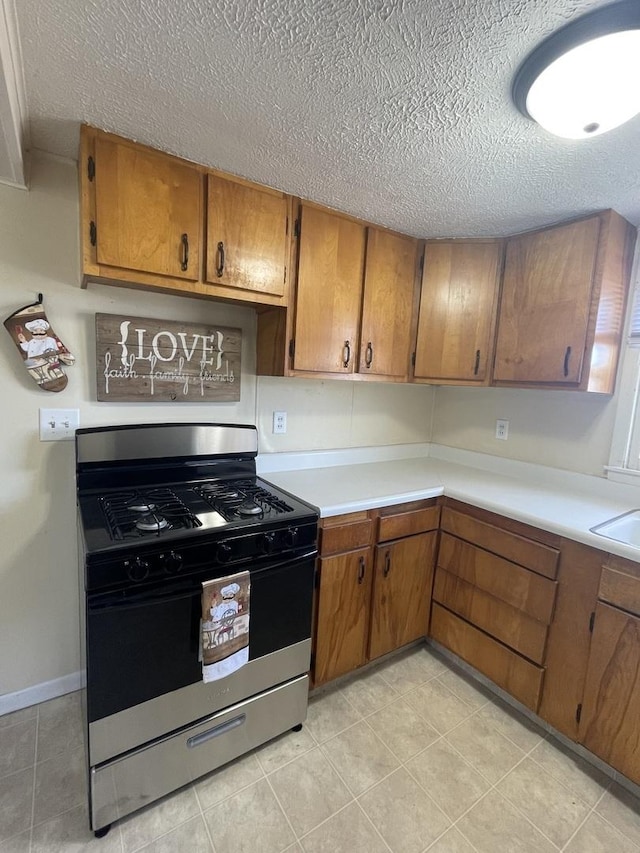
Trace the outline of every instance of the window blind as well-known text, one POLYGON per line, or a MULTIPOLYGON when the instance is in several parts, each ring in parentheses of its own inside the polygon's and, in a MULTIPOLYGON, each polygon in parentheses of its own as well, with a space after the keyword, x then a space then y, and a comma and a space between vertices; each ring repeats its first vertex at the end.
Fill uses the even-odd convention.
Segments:
POLYGON ((632 310, 629 331, 629 339, 635 343, 640 343, 640 286, 636 286, 633 296, 632 310))

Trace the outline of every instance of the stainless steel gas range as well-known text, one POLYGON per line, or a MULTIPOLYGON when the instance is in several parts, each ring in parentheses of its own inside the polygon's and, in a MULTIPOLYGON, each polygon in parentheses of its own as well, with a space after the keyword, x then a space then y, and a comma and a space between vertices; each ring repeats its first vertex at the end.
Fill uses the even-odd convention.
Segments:
POLYGON ((256 477, 257 433, 255 427, 208 424, 165 424, 81 429, 76 432, 76 460, 81 587, 82 650, 86 676, 86 721, 91 825, 97 836, 106 833, 111 823, 291 728, 298 727, 306 717, 318 513, 312 507, 256 477), (207 683, 203 682, 202 639, 202 593, 207 584, 221 584, 242 571, 250 581, 247 660, 235 671, 207 683))

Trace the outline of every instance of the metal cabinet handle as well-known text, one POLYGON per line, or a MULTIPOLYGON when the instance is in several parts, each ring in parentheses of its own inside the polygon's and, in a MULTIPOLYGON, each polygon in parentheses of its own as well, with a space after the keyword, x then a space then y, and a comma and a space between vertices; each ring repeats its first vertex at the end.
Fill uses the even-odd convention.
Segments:
POLYGON ((385 562, 383 572, 383 576, 386 578, 389 574, 391 568, 391 564, 390 553, 388 550, 385 555, 385 562))
POLYGON ((221 240, 217 245, 216 258, 216 274, 218 278, 222 277, 224 272, 225 260, 224 244, 221 240))
POLYGON ((207 742, 212 739, 220 736, 244 724, 246 720, 246 715, 242 714, 232 719, 218 725, 204 732, 189 738, 186 743, 187 747, 191 749, 195 748, 207 742))
POLYGON ((359 558, 358 580, 358 584, 362 584, 364 580, 365 576, 365 560, 364 556, 359 558))
POLYGON ((569 362, 571 354, 571 346, 567 346, 564 359, 564 366, 563 370, 564 372, 564 376, 567 377, 569 373, 569 362))
POLYGON ((474 375, 477 375, 479 370, 480 358, 480 349, 476 350, 474 369, 474 375))
POLYGON ((373 351, 372 342, 368 342, 367 345, 365 355, 365 364, 367 368, 370 368, 372 363, 373 357, 373 351))
POLYGON ((343 367, 348 368, 351 355, 350 343, 348 339, 344 344, 342 353, 343 357, 343 367))
POLYGON ((185 272, 188 268, 189 258, 189 245, 188 236, 185 232, 181 236, 181 270, 185 272))

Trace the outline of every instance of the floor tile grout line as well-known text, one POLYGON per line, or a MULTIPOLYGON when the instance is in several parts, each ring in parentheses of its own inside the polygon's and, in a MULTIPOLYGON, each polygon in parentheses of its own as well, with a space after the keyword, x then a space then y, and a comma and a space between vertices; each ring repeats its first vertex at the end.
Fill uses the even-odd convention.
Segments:
MULTIPOLYGON (((143 850, 151 844, 154 844, 158 841, 166 837, 176 830, 185 825, 200 815, 196 814, 193 814, 188 817, 173 824, 170 828, 151 839, 146 840, 145 842, 138 846, 126 851, 126 853, 138 853, 143 850)), ((124 840, 121 835, 122 848, 124 852, 124 840)), ((113 831, 113 828, 109 831, 113 831)))
POLYGON ((355 802, 355 796, 330 815, 321 821, 311 829, 299 836, 296 835, 296 841, 302 845, 303 840, 342 812, 355 802))
MULTIPOLYGON (((545 767, 529 752, 529 756, 534 763, 539 767, 541 771, 548 774, 557 783, 561 785, 569 791, 574 796, 591 808, 591 807, 587 801, 570 786, 564 781, 560 779, 552 771, 545 767)), ((609 782, 597 799, 596 803, 592 808, 595 808, 609 788, 613 780, 610 780, 609 782)), ((538 747, 534 747, 533 752, 538 747)), ((601 783, 595 782, 599 785, 601 783)), ((585 771, 581 771, 579 767, 581 773, 585 771)))
POLYGON ((580 830, 595 811, 595 806, 592 806, 584 818, 575 829, 574 831, 564 844, 561 849, 564 851, 579 832, 580 830))
POLYGON ((373 822, 366 811, 364 809, 356 797, 355 802, 361 813, 371 826, 374 831, 389 852, 390 853, 395 853, 390 846, 386 841, 382 834, 378 828, 373 822))
POLYGON ((593 812, 608 825, 612 827, 616 830, 640 850, 640 839, 638 842, 629 836, 626 831, 609 819, 604 815, 597 811, 598 806, 608 791, 608 789, 606 789, 593 808, 593 812))
MULTIPOLYGON (((298 834, 294 828, 292 823, 276 791, 269 778, 265 777, 267 783, 271 792, 275 799, 292 833, 294 839, 294 843, 299 840, 298 834)), ((283 851, 290 847, 292 843, 288 843, 283 849, 283 851)))
POLYGON ((465 840, 469 840, 462 829, 458 825, 459 821, 463 819, 467 814, 475 808, 490 794, 494 792, 511 806, 520 816, 523 820, 551 844, 554 850, 560 851, 561 849, 554 841, 523 812, 508 799, 502 792, 497 789, 497 783, 487 791, 468 809, 454 822, 454 825, 463 836, 465 840))
POLYGON ((215 843, 214 843, 213 839, 208 822, 205 816, 205 812, 203 808, 202 803, 195 784, 192 782, 193 789, 203 822, 207 836, 211 845, 212 853, 216 853, 215 843))
POLYGON ((33 777, 31 811, 29 830, 29 852, 32 849, 33 833, 35 818, 35 810, 36 788, 37 774, 38 766, 37 762, 38 748, 38 742, 40 723, 40 705, 38 705, 36 715, 34 754, 33 777))

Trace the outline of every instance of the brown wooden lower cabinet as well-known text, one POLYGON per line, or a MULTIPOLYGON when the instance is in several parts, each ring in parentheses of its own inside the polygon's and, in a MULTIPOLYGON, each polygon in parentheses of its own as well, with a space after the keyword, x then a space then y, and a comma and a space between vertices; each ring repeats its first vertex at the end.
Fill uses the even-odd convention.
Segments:
POLYGON ((435 554, 437 544, 440 508, 435 498, 367 511, 363 511, 322 519, 320 523, 318 574, 312 675, 314 686, 320 685, 351 671, 373 659, 427 635, 435 554))
POLYGON ((591 615, 595 609, 602 564, 606 556, 603 552, 569 540, 563 540, 561 546, 562 551, 558 576, 558 586, 554 617, 549 629, 545 667, 544 689, 538 714, 563 734, 574 741, 578 740, 578 727, 577 710, 583 695, 591 637, 590 629, 591 615))
POLYGON ((435 560, 440 509, 433 500, 325 520, 321 534, 316 618, 314 684, 324 683, 427 634, 569 738, 581 744, 632 781, 640 783, 640 565, 464 504, 445 499, 441 519, 440 546, 435 560), (335 553, 335 549, 347 547, 347 553, 335 553))
POLYGON ((345 674, 362 665, 365 661, 369 619, 371 583, 372 577, 370 547, 318 560, 320 577, 316 629, 314 684, 318 685, 345 674))
POLYGON ((373 659, 427 635, 437 532, 433 531, 376 546, 369 657, 373 659))
POLYGON ((533 711, 537 711, 541 695, 544 669, 532 663, 509 648, 435 602, 432 607, 431 628, 431 637, 475 668, 533 711))
POLYGON ((579 730, 580 739, 584 746, 636 783, 640 783, 640 618, 598 601, 596 608, 593 634, 579 730))

